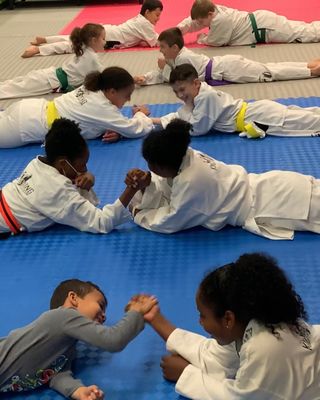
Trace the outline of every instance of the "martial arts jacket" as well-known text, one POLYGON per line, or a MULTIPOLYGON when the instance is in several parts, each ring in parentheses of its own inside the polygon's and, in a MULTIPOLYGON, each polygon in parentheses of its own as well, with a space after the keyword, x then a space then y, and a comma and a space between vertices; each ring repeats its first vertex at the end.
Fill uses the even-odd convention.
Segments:
MULTIPOLYGON (((92 189, 88 191, 77 188, 70 179, 59 173, 55 168, 44 163, 38 158, 34 158, 27 166, 19 178, 5 185, 2 189, 3 196, 8 204, 12 213, 25 230, 30 231, 40 231, 56 223, 72 226, 80 230, 95 233, 108 233, 116 226, 131 219, 130 213, 126 209, 119 200, 110 205, 106 205, 101 209, 96 207, 98 200, 92 189)), ((8 231, 8 229, 0 215, 0 231, 8 231)))
POLYGON ((301 335, 294 333, 284 324, 275 327, 277 335, 272 333, 269 328, 255 320, 251 320, 245 330, 242 343, 234 343, 224 346, 219 345, 215 339, 209 339, 197 334, 180 329, 174 330, 167 340, 167 348, 170 352, 178 354, 191 363, 185 368, 176 384, 176 391, 186 397, 195 400, 311 400, 318 400, 320 396, 320 325, 310 326, 303 322, 301 335))
POLYGON ((135 222, 146 229, 164 233, 172 233, 200 225, 211 230, 218 231, 227 225, 240 226, 253 233, 271 239, 292 239, 294 233, 292 229, 285 229, 268 226, 267 222, 259 224, 259 218, 298 220, 308 220, 312 190, 313 177, 289 171, 272 171, 261 174, 250 174, 240 165, 227 165, 189 147, 183 160, 177 176, 173 179, 161 178, 152 173, 152 182, 145 190, 142 198, 134 197, 134 206, 135 222), (135 214, 135 209, 140 211, 135 214))
POLYGON ((155 26, 141 14, 139 14, 132 18, 121 24, 117 25, 111 25, 109 24, 103 25, 105 29, 106 33, 106 41, 119 41, 123 47, 130 47, 137 46, 142 40, 148 43, 151 48, 157 45, 158 35, 155 31, 155 26))

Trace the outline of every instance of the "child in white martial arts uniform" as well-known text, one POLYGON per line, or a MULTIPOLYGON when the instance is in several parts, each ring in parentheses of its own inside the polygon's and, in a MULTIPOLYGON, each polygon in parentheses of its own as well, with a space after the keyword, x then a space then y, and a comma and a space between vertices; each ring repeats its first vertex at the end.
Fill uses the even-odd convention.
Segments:
POLYGON ((50 101, 43 99, 24 99, 12 104, 4 111, 0 112, 0 148, 22 146, 30 143, 43 142, 45 135, 55 119, 62 117, 78 122, 81 129, 81 133, 85 139, 94 139, 104 134, 103 141, 112 141, 114 133, 109 133, 110 130, 117 132, 124 136, 133 138, 143 136, 151 131, 153 126, 152 120, 148 117, 149 111, 145 106, 133 107, 134 116, 130 119, 125 117, 120 110, 126 101, 130 100, 131 95, 134 90, 134 81, 132 76, 124 69, 117 67, 108 67, 102 73, 94 72, 85 77, 85 84, 79 88, 54 99, 50 101))
POLYGON ((159 69, 134 78, 137 84, 148 85, 161 83, 169 81, 171 72, 176 66, 187 63, 192 65, 197 71, 200 80, 208 83, 209 85, 214 86, 232 83, 267 82, 283 80, 302 79, 316 77, 320 75, 320 60, 314 60, 308 63, 304 62, 290 62, 262 63, 245 58, 239 55, 233 55, 217 56, 210 58, 203 54, 196 53, 191 50, 184 47, 184 41, 181 32, 178 28, 171 28, 160 33, 159 38, 160 51, 165 57, 158 60, 158 65, 159 69))
POLYGON ((284 273, 271 257, 261 254, 244 254, 236 262, 225 265, 209 273, 200 284, 196 296, 196 302, 199 313, 199 322, 211 338, 177 328, 162 315, 156 305, 146 316, 152 327, 166 342, 167 349, 172 354, 163 357, 161 365, 165 379, 176 382, 176 392, 194 400, 281 400, 318 400, 320 391, 320 325, 310 325, 305 321, 306 313, 303 302, 284 273))
MULTIPOLYGON (((173 233, 200 225, 216 232, 228 225, 237 226, 258 235, 275 240, 293 239, 295 229, 320 233, 320 179, 288 171, 271 171, 259 174, 249 173, 240 165, 227 165, 189 147, 191 124, 181 120, 175 120, 168 124, 166 129, 152 132, 144 139, 142 153, 152 173, 152 183, 146 187, 143 194, 139 193, 130 205, 136 223, 145 229, 165 233, 173 233)), ((135 173, 128 174, 133 178, 135 173)))
POLYGON ((266 10, 258 10, 253 12, 241 11, 223 6, 213 4, 211 0, 195 0, 191 9, 191 16, 185 19, 177 25, 181 30, 183 34, 209 28, 208 33, 202 33, 198 35, 198 43, 211 46, 242 45, 248 45, 256 43, 285 43, 298 42, 296 43, 320 42, 320 21, 315 21, 310 23, 289 20, 285 17, 266 10))
POLYGON ((103 391, 95 385, 85 386, 80 379, 74 378, 72 372, 72 362, 76 354, 76 344, 78 340, 85 342, 109 352, 118 352, 124 349, 144 328, 144 316, 158 301, 152 296, 138 296, 126 306, 126 313, 116 325, 108 327, 102 326, 106 319, 105 311, 107 304, 107 300, 101 289, 92 282, 75 279, 71 279, 61 282, 55 289, 50 302, 50 311, 45 312, 33 322, 24 327, 11 331, 8 336, 0 339, 0 393, 17 392, 24 392, 36 389, 47 385, 65 397, 77 400, 102 400, 104 396, 103 391))
POLYGON ((200 82, 195 68, 189 64, 182 64, 174 69, 170 75, 170 83, 178 98, 185 103, 178 111, 158 118, 153 118, 153 122, 164 127, 173 119, 180 118, 189 122, 194 126, 191 135, 197 136, 207 134, 212 128, 225 133, 240 132, 240 136, 251 138, 263 138, 266 134, 277 136, 320 136, 320 107, 303 108, 296 106, 286 106, 271 100, 260 100, 248 103, 241 99, 235 99, 229 94, 216 90, 204 82, 200 82))
POLYGON ((80 133, 80 129, 75 122, 64 119, 58 119, 53 124, 45 139, 45 147, 46 157, 39 156, 31 161, 26 167, 20 177, 5 185, 0 192, 0 232, 1 238, 6 238, 13 234, 18 234, 23 231, 30 232, 42 230, 56 223, 72 226, 82 231, 97 233, 108 233, 118 225, 130 220, 132 215, 125 209, 137 191, 150 183, 150 176, 141 172, 131 186, 127 186, 119 198, 114 204, 106 205, 101 209, 96 207, 99 201, 92 189, 95 181, 94 176, 87 171, 87 163, 89 156, 89 151, 86 143, 80 133))
MULTIPOLYGON (((155 30, 155 26, 160 18, 163 6, 160 0, 145 0, 138 15, 119 25, 103 25, 106 35, 106 49, 110 49, 114 47, 119 48, 127 48, 136 46, 149 47, 153 47, 157 45, 158 35, 155 30)), ((38 54, 44 56, 55 54, 59 54, 72 53, 72 46, 67 35, 57 35, 59 36, 36 37, 34 42, 31 42, 32 46, 28 47, 22 55, 23 58, 31 57, 38 54)))
POLYGON ((103 68, 98 59, 96 52, 103 51, 105 44, 105 31, 102 25, 94 24, 87 24, 80 28, 74 28, 70 36, 70 38, 75 55, 71 61, 64 62, 61 68, 52 67, 40 70, 34 70, 30 72, 25 76, 19 76, 9 80, 0 83, 0 99, 34 96, 41 95, 53 92, 68 92, 83 84, 86 75, 93 71, 102 71, 103 68))

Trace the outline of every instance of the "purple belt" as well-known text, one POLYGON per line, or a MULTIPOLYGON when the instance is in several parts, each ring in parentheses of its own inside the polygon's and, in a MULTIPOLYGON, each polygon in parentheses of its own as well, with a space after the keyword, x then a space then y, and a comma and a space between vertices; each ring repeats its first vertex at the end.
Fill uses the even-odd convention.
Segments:
POLYGON ((232 83, 232 82, 224 80, 216 80, 212 79, 212 72, 213 62, 211 59, 206 66, 205 73, 205 81, 208 85, 213 86, 219 86, 228 84, 232 83))

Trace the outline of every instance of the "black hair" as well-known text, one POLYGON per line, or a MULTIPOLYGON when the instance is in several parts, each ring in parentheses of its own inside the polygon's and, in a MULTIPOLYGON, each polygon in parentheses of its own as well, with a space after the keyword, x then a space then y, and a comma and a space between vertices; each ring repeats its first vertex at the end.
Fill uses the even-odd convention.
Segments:
POLYGON ((85 78, 84 85, 86 89, 95 92, 102 90, 114 89, 117 90, 123 89, 134 85, 134 80, 130 73, 123 68, 114 66, 115 67, 109 67, 104 69, 101 73, 97 71, 88 74, 85 78))
POLYGON ((198 74, 195 68, 190 64, 181 64, 173 69, 170 74, 169 82, 171 85, 178 81, 193 81, 198 78, 198 74))
POLYGON ((142 155, 148 163, 158 165, 162 167, 168 167, 178 171, 188 148, 190 141, 190 134, 191 124, 180 119, 175 119, 167 125, 166 129, 160 130, 154 130, 144 139, 142 147, 142 155))
POLYGON ((61 118, 54 121, 45 138, 45 150, 47 161, 52 165, 59 157, 64 157, 71 162, 83 155, 87 149, 87 143, 81 135, 81 130, 78 124, 75 122, 65 118, 61 118))
POLYGON ((172 47, 173 45, 177 45, 180 50, 184 47, 184 39, 181 30, 177 27, 173 27, 175 28, 170 28, 165 30, 161 32, 158 38, 158 42, 162 41, 166 43, 169 47, 172 47))
POLYGON ((88 23, 81 28, 76 26, 72 31, 70 35, 70 39, 72 43, 72 47, 77 57, 81 56, 84 53, 83 46, 88 46, 92 38, 98 38, 104 30, 104 28, 101 24, 88 23))
POLYGON ((241 323, 247 324, 252 318, 266 325, 274 333, 273 326, 281 323, 285 323, 294 328, 299 332, 301 319, 306 320, 307 316, 302 300, 295 290, 283 271, 278 265, 276 260, 267 255, 259 253, 241 255, 236 262, 225 265, 209 273, 200 284, 198 293, 200 301, 205 305, 212 309, 213 314, 219 318, 223 317, 227 310, 232 311, 235 315, 236 320, 241 323))
POLYGON ((107 300, 102 290, 95 284, 89 281, 84 281, 77 279, 70 279, 61 282, 55 289, 50 300, 50 309, 56 309, 64 304, 69 292, 73 291, 82 299, 89 293, 93 292, 94 290, 98 290, 103 296, 107 306, 107 300))
POLYGON ((163 8, 163 5, 161 1, 159 0, 145 0, 142 5, 141 7, 140 14, 144 16, 147 10, 152 11, 153 11, 159 8, 162 12, 163 8))
POLYGON ((211 0, 195 0, 191 8, 191 20, 195 20, 199 18, 205 18, 208 16, 209 12, 213 12, 216 10, 216 6, 213 4, 211 0))

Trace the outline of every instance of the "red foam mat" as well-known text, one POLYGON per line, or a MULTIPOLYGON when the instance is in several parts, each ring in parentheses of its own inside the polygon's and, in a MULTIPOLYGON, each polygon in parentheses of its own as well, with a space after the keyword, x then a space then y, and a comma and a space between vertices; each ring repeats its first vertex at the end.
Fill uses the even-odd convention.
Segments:
MULTIPOLYGON (((292 0, 283 0, 279 1, 273 0, 268 1, 264 0, 226 0, 218 4, 243 10, 252 11, 259 9, 267 9, 286 16, 291 19, 309 21, 316 20, 320 20, 320 11, 319 0, 309 0, 293 2, 292 0)), ((139 5, 137 0, 133 0, 130 2, 110 3, 103 5, 92 5, 84 7, 79 13, 60 33, 63 34, 69 34, 74 27, 83 25, 88 22, 119 24, 133 17, 139 13, 141 5, 139 5)), ((162 0, 164 7, 160 20, 155 28, 159 33, 163 30, 174 26, 189 15, 193 0, 162 0)), ((197 33, 185 35, 185 41, 187 45, 195 44, 197 33)))

